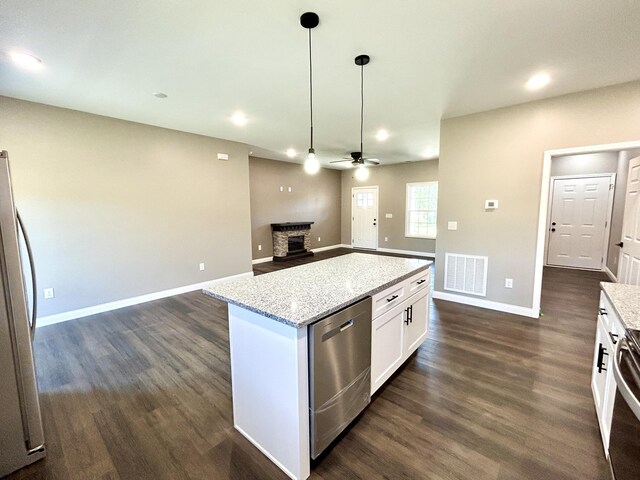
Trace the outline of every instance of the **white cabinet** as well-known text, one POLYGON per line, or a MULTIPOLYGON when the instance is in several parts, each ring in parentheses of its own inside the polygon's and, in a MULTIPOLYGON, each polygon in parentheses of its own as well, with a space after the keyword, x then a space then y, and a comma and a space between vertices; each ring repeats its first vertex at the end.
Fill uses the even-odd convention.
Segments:
MULTIPOLYGON (((400 288, 403 293, 411 291, 411 284, 415 285, 412 295, 384 313, 376 317, 376 303, 373 304, 372 341, 371 382, 371 395, 375 392, 404 362, 422 343, 427 338, 429 311, 429 272, 427 271, 398 284, 386 291, 396 291, 400 288)), ((383 296, 379 298, 390 298, 383 296)))
POLYGON ((608 456, 608 449, 613 407, 615 398, 616 388, 612 365, 615 346, 619 338, 624 335, 624 329, 614 310, 605 295, 601 293, 600 305, 597 323, 595 346, 593 358, 591 386, 605 454, 608 456))
POLYGON ((404 350, 406 358, 412 354, 422 343, 426 339, 427 333, 429 311, 428 296, 428 290, 424 290, 409 299, 411 303, 405 314, 404 329, 404 350))
POLYGON ((375 319, 372 323, 372 348, 371 371, 371 394, 373 394, 393 373, 404 361, 404 349, 403 338, 404 322, 406 311, 401 304, 399 306, 375 319))

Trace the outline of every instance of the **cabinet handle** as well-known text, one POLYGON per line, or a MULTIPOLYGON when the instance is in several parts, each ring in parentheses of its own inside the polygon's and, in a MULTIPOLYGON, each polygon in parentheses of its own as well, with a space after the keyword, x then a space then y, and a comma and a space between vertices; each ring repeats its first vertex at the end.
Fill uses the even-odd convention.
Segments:
POLYGON ((602 373, 602 371, 606 371, 608 369, 604 368, 604 363, 603 358, 606 354, 608 357, 608 353, 606 353, 606 347, 605 349, 601 343, 599 345, 599 350, 598 354, 597 363, 598 373, 602 373))
POLYGON ((407 325, 408 327, 410 320, 410 307, 407 307, 405 310, 405 314, 406 314, 404 322, 406 326, 407 325))
POLYGON ((418 281, 417 284, 417 285, 421 285, 422 283, 426 282, 426 279, 422 279, 418 281))
POLYGON ((398 298, 398 295, 394 295, 390 298, 386 298, 387 302, 391 302, 398 298))
POLYGON ((606 309, 603 308, 599 308, 599 314, 602 315, 607 315, 606 309))
POLYGON ((413 321, 413 306, 412 304, 409 308, 409 315, 410 313, 409 320, 411 324, 413 321))
POLYGON ((617 343, 618 335, 611 332, 609 332, 609 335, 612 341, 613 345, 616 345, 617 343))

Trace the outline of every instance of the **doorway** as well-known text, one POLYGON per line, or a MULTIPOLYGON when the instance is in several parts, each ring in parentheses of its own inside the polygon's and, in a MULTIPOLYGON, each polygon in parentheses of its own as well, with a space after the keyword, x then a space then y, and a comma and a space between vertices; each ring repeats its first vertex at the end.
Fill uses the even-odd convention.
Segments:
MULTIPOLYGON (((540 312, 543 273, 546 260, 546 243, 549 225, 548 218, 552 171, 552 160, 562 156, 591 154, 603 152, 616 152, 621 155, 633 152, 640 152, 640 140, 626 142, 552 150, 544 151, 540 193, 540 200, 538 222, 538 229, 536 245, 536 254, 532 304, 532 312, 540 312)), ((612 232, 610 240, 614 246, 610 251, 610 256, 617 260, 619 248, 618 241, 614 239, 612 232)), ((620 187, 614 201, 614 212, 613 217, 617 218, 616 207, 619 194, 624 191, 624 187, 620 187)), ((615 282, 616 278, 605 265, 605 273, 615 282)), ((617 180, 622 185, 626 185, 627 181, 620 181, 620 171, 618 171, 617 180)))
POLYGON ((640 285, 640 156, 629 160, 628 178, 625 195, 625 205, 623 218, 622 237, 621 242, 617 245, 621 247, 618 275, 618 282, 635 285, 640 285))
POLYGON ((615 174, 608 175, 584 175, 552 177, 550 205, 548 220, 547 252, 546 261, 547 265, 552 266, 598 270, 603 270, 607 254, 615 181, 615 174))
POLYGON ((377 249, 378 245, 378 186, 372 186, 370 187, 356 187, 352 188, 352 245, 354 248, 377 249))

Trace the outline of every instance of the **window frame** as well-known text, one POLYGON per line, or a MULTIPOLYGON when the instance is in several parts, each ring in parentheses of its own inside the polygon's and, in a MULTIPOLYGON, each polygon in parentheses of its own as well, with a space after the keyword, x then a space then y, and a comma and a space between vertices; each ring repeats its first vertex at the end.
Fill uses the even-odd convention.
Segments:
POLYGON ((437 199, 436 202, 436 211, 435 209, 436 217, 436 235, 432 236, 424 235, 418 235, 410 234, 410 214, 412 211, 429 212, 434 210, 410 210, 410 197, 411 187, 422 186, 436 185, 436 188, 438 188, 438 181, 425 181, 423 182, 414 182, 406 183, 405 208, 405 238, 411 238, 430 239, 435 240, 437 237, 437 199))

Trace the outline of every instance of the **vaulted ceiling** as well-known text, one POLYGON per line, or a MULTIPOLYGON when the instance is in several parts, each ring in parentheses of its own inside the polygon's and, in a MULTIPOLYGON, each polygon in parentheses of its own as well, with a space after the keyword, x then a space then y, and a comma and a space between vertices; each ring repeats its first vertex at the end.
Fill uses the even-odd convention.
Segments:
POLYGON ((318 12, 321 24, 313 30, 315 145, 319 158, 324 165, 359 147, 359 72, 353 57, 364 52, 372 57, 365 69, 365 153, 386 163, 417 160, 438 156, 440 119, 628 81, 640 78, 640 0, 405 0, 398 2, 375 0, 244 0, 222 1, 171 0, 58 0, 54 1, 2 0, 0 7, 0 94, 67 108, 247 143, 257 156, 285 160, 288 147, 300 153, 292 161, 301 161, 309 141, 308 68, 307 31, 299 25, 299 16, 306 11, 318 12), (33 54, 44 61, 39 72, 21 70, 11 63, 8 52, 18 50, 33 54), (553 79, 549 87, 533 92, 523 88, 528 78, 538 71, 547 71, 553 79), (240 109, 249 120, 242 128, 230 123, 231 114, 240 109), (378 128, 388 129, 390 136, 384 143, 374 139, 378 128), (154 91, 167 93, 165 100, 154 97, 154 91))

